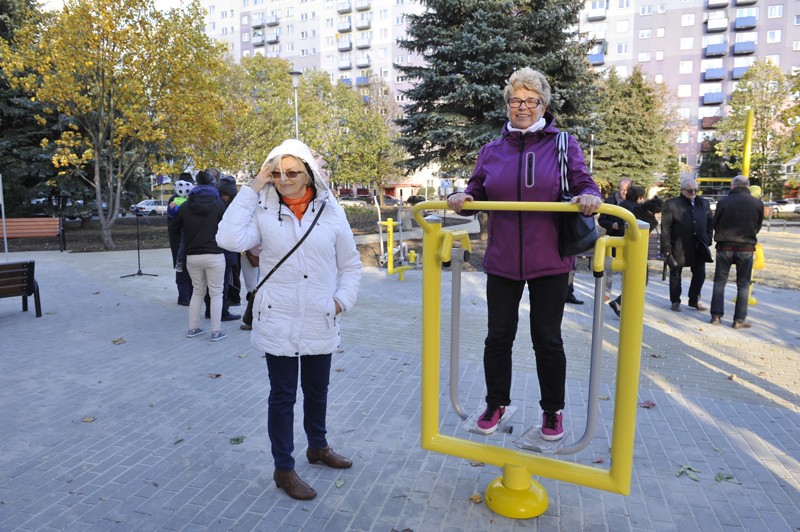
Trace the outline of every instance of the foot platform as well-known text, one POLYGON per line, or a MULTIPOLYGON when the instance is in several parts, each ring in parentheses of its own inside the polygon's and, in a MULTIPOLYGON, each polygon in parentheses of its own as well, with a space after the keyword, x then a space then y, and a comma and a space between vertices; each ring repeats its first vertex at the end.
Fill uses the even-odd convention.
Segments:
POLYGON ((515 441, 515 445, 521 449, 546 454, 556 454, 561 448, 565 447, 565 443, 568 439, 569 431, 565 429, 562 438, 556 441, 550 441, 544 440, 541 436, 541 425, 533 426, 524 431, 522 435, 515 441))

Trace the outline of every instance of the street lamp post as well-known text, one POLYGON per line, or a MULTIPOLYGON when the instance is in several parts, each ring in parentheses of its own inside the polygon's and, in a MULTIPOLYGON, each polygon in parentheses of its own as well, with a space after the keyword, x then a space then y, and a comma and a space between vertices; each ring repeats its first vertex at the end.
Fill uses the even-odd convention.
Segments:
POLYGON ((295 121, 296 139, 300 140, 299 139, 299 124, 298 101, 298 89, 302 73, 298 71, 294 70, 289 73, 292 79, 292 84, 294 88, 295 121))

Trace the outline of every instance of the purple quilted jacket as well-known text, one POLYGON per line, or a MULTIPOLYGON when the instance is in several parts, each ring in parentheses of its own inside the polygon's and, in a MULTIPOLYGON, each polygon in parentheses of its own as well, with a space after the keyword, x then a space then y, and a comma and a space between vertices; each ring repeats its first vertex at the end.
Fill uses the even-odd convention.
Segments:
MULTIPOLYGON (((546 125, 542 130, 530 133, 509 131, 506 123, 500 138, 484 145, 479 154, 476 165, 465 192, 478 201, 493 201, 558 202, 560 194, 556 139, 558 132, 551 114, 545 112, 546 125)), ((557 246, 557 213, 538 212, 489 211, 488 242, 483 264, 485 272, 510 279, 523 280, 567 273, 574 267, 574 257, 560 258, 557 246)), ((568 178, 573 195, 588 193, 601 197, 599 189, 586 168, 585 158, 577 141, 570 135, 568 150, 568 178)))

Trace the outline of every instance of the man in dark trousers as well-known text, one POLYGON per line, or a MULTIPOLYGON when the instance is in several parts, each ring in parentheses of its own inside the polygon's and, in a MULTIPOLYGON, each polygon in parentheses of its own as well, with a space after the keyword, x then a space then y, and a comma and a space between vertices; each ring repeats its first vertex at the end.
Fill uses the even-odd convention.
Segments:
POLYGON ((690 267, 692 276, 688 296, 688 305, 699 311, 704 311, 708 308, 700 302, 700 293, 705 280, 706 270, 705 263, 711 262, 710 247, 713 233, 712 216, 709 202, 698 194, 698 185, 695 179, 689 177, 681 180, 681 194, 666 201, 662 213, 661 251, 670 268, 670 292, 671 310, 681 312, 681 278, 683 267, 690 267))
MULTIPOLYGON (((618 217, 603 213, 598 216, 598 224, 605 229, 606 236, 624 236, 624 221, 618 217)), ((627 178, 621 178, 618 183, 618 188, 615 194, 609 195, 604 201, 605 204, 618 205, 625 199, 628 189, 632 185, 632 180, 627 178)), ((609 301, 613 284, 613 272, 611 268, 611 262, 616 250, 612 249, 612 255, 606 258, 605 266, 605 276, 604 301, 609 301)))
POLYGON ((757 234, 763 225, 764 203, 751 195, 749 188, 749 181, 747 177, 739 175, 732 179, 730 194, 719 201, 713 221, 716 245, 716 263, 713 293, 711 303, 711 324, 719 325, 724 314, 724 293, 731 266, 736 264, 736 278, 737 292, 732 327, 736 329, 751 328, 750 324, 746 321, 755 247, 757 243, 757 234))

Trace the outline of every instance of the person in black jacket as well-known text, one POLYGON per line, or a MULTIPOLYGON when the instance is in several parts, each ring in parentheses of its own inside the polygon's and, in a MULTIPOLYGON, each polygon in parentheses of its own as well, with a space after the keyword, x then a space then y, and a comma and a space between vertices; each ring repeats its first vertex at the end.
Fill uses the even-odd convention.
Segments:
POLYGON ((671 310, 681 312, 681 277, 683 267, 690 267, 692 276, 688 296, 688 305, 701 312, 708 309, 699 300, 706 273, 705 262, 711 262, 709 247, 713 236, 712 215, 709 202, 698 194, 698 185, 694 178, 683 178, 681 182, 681 194, 666 201, 662 213, 661 251, 670 268, 670 292, 671 310))
MULTIPOLYGON (((598 224, 605 229, 606 235, 611 236, 622 236, 624 233, 624 220, 615 216, 603 213, 598 216, 598 224)), ((621 178, 618 183, 618 188, 616 193, 607 197, 603 203, 614 205, 620 205, 625 199, 628 189, 632 184, 632 180, 627 178, 621 178)), ((612 254, 606 258, 604 269, 605 282, 604 295, 604 300, 609 301, 613 284, 613 271, 611 268, 611 263, 612 259, 615 255, 616 250, 612 248, 612 254)))
POLYGON ((193 289, 189 307, 189 326, 187 337, 194 337, 206 332, 198 326, 203 308, 203 299, 207 289, 210 295, 211 341, 224 339, 228 335, 221 331, 221 321, 225 266, 224 250, 217 245, 215 238, 218 226, 226 208, 216 187, 216 179, 212 171, 204 170, 196 175, 196 185, 190 193, 188 199, 177 212, 169 229, 179 233, 182 227, 184 233, 186 252, 186 267, 192 280, 193 289))
POLYGON ((716 245, 716 265, 714 279, 714 285, 711 303, 711 324, 719 325, 724 314, 724 292, 732 263, 736 265, 736 278, 737 292, 732 327, 736 329, 751 327, 746 321, 755 247, 757 243, 757 234, 762 227, 764 212, 764 204, 758 199, 753 197, 749 189, 749 181, 747 177, 739 175, 732 179, 730 194, 719 201, 713 221, 716 245))
MULTIPOLYGON (((632 212, 637 219, 647 222, 649 226, 649 232, 651 232, 657 227, 658 222, 655 216, 655 212, 660 212, 663 206, 663 202, 657 196, 650 200, 645 200, 645 189, 638 185, 630 185, 627 190, 625 199, 618 205, 632 212)), ((617 316, 620 316, 622 301, 622 293, 615 299, 608 303, 617 316)), ((623 224, 623 235, 624 233, 624 222, 623 224)))

